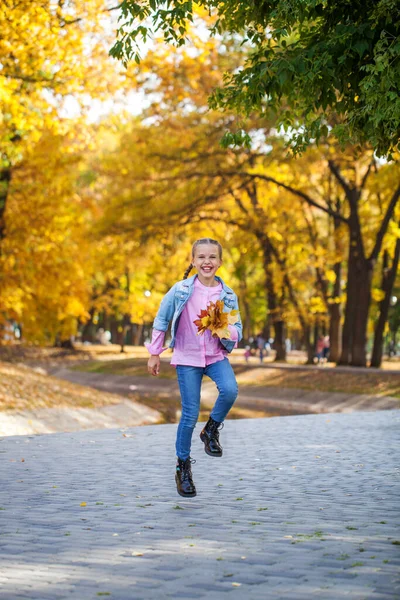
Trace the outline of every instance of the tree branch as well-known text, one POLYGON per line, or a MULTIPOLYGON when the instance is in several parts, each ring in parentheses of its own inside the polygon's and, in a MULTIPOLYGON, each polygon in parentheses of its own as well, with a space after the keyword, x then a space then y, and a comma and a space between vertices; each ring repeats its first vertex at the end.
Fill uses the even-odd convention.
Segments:
POLYGON ((192 171, 191 173, 188 173, 183 176, 179 175, 172 177, 163 177, 157 180, 160 181, 174 181, 179 179, 204 178, 213 178, 219 176, 226 176, 237 177, 244 176, 251 179, 260 179, 274 184, 304 200, 310 205, 343 222, 348 224, 348 219, 344 217, 330 208, 325 207, 314 200, 307 194, 269 176, 257 173, 252 173, 237 171, 218 173, 204 173, 192 171))
POLYGON ((345 192, 346 196, 346 197, 350 198, 352 195, 352 189, 349 184, 344 178, 340 172, 340 170, 338 166, 332 160, 328 160, 328 165, 331 171, 345 192))
POLYGON ((382 245, 384 236, 387 230, 390 220, 392 217, 397 203, 400 197, 400 183, 398 187, 394 193, 389 204, 377 235, 375 245, 369 258, 369 260, 373 261, 377 259, 379 255, 382 245))
POLYGON ((348 220, 344 217, 331 209, 322 205, 315 201, 307 194, 290 186, 271 177, 260 174, 247 174, 250 176, 254 177, 273 183, 289 192, 306 201, 310 205, 321 210, 326 213, 333 217, 338 219, 347 224, 348 220))
POLYGON ((368 167, 362 179, 360 186, 360 188, 361 192, 364 188, 367 180, 372 168, 373 167, 375 163, 375 159, 373 158, 368 167))
MULTIPOLYGON (((190 223, 194 223, 213 220, 214 221, 222 222, 229 225, 235 226, 247 232, 249 231, 248 223, 244 222, 242 223, 233 219, 228 219, 222 216, 220 217, 216 216, 214 212, 209 215, 202 215, 204 216, 196 215, 196 219, 189 219, 181 223, 182 225, 186 225, 190 223)), ((224 211, 216 211, 221 213, 224 211)))
POLYGON ((49 85, 56 82, 54 81, 54 77, 43 77, 39 78, 37 77, 20 75, 15 73, 5 72, 1 74, 8 79, 14 79, 23 81, 29 83, 45 83, 49 85))
POLYGON ((246 207, 244 205, 240 198, 238 198, 235 194, 233 190, 230 190, 230 193, 234 199, 235 202, 241 211, 245 214, 250 218, 250 214, 246 207))
MULTIPOLYGON (((84 17, 78 17, 74 19, 68 20, 67 21, 64 17, 60 16, 60 27, 63 28, 66 26, 68 26, 76 23, 82 21, 84 17)), ((116 6, 104 9, 100 12, 104 13, 107 13, 112 11, 117 10, 122 7, 122 3, 121 3, 117 5, 116 6)))

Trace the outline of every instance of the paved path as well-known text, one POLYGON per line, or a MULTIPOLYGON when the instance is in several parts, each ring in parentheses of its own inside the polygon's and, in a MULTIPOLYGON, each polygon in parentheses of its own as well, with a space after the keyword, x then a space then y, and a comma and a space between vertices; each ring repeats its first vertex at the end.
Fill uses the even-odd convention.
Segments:
MULTIPOLYGON (((374 410, 387 410, 400 408, 400 399, 392 397, 378 397, 374 394, 366 395, 353 395, 345 393, 332 393, 285 388, 262 386, 239 385, 239 395, 235 406, 256 410, 276 411, 280 414, 304 414, 313 413, 367 411, 374 410)), ((97 389, 125 395, 133 391, 137 393, 153 391, 166 397, 170 395, 179 396, 179 391, 176 379, 172 379, 140 376, 101 374, 70 370, 66 368, 59 368, 51 372, 55 376, 76 383, 93 387, 97 389)), ((205 405, 213 406, 216 398, 215 384, 206 378, 203 383, 202 390, 202 400, 205 405)))
POLYGON ((95 408, 71 407, 54 407, 20 411, 0 411, 0 436, 36 434, 66 431, 76 431, 84 429, 117 428, 115 427, 136 426, 154 424, 163 420, 160 412, 132 400, 122 398, 119 403, 95 408))
POLYGON ((148 426, 129 430, 107 430, 0 439, 0 597, 5 600, 93 600, 105 597, 111 600, 160 600, 166 598, 222 600, 226 597, 241 600, 342 600, 387 600, 400 598, 399 464, 398 459, 400 413, 396 411, 317 415, 227 421, 221 436, 225 455, 218 460, 206 456, 196 433, 191 454, 198 460, 193 469, 199 496, 185 500, 177 495, 173 479, 175 425, 148 426))

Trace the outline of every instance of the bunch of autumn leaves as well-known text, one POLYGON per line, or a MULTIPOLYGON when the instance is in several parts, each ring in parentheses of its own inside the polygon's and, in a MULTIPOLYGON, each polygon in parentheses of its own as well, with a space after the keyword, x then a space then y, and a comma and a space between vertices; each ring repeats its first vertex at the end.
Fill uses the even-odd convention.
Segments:
POLYGON ((218 300, 215 302, 210 302, 205 310, 201 310, 198 316, 200 318, 194 321, 194 323, 198 329, 198 335, 203 335, 207 328, 214 337, 230 339, 231 335, 227 325, 237 323, 239 310, 233 310, 229 312, 223 312, 224 304, 222 300, 218 300))

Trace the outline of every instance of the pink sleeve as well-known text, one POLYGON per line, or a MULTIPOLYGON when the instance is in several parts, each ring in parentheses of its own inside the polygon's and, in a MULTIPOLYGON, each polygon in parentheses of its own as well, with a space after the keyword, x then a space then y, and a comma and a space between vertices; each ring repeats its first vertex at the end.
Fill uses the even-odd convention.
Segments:
POLYGON ((153 329, 152 334, 152 339, 150 343, 144 343, 147 349, 151 355, 159 355, 167 349, 167 347, 163 347, 165 332, 153 329))
POLYGON ((238 332, 235 326, 230 324, 229 323, 228 328, 229 330, 231 335, 230 339, 236 342, 234 348, 237 348, 238 342, 238 332))

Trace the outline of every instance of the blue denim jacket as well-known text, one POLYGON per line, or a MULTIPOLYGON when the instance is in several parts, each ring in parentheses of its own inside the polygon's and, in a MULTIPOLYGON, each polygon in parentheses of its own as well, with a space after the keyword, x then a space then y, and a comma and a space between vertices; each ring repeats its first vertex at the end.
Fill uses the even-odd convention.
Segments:
MULTIPOLYGON (((178 282, 171 288, 163 298, 153 324, 153 328, 160 331, 167 331, 169 324, 172 318, 171 334, 172 338, 169 347, 173 348, 175 344, 175 338, 180 316, 185 306, 193 292, 195 279, 198 275, 193 275, 192 277, 178 282)), ((238 300, 236 294, 217 275, 216 278, 222 285, 222 290, 219 298, 224 301, 224 312, 229 312, 232 310, 238 310, 238 300)), ((229 354, 233 349, 236 342, 229 339, 221 339, 221 343, 229 354)), ((242 340, 242 325, 239 313, 238 320, 234 325, 238 332, 238 341, 242 340)))

